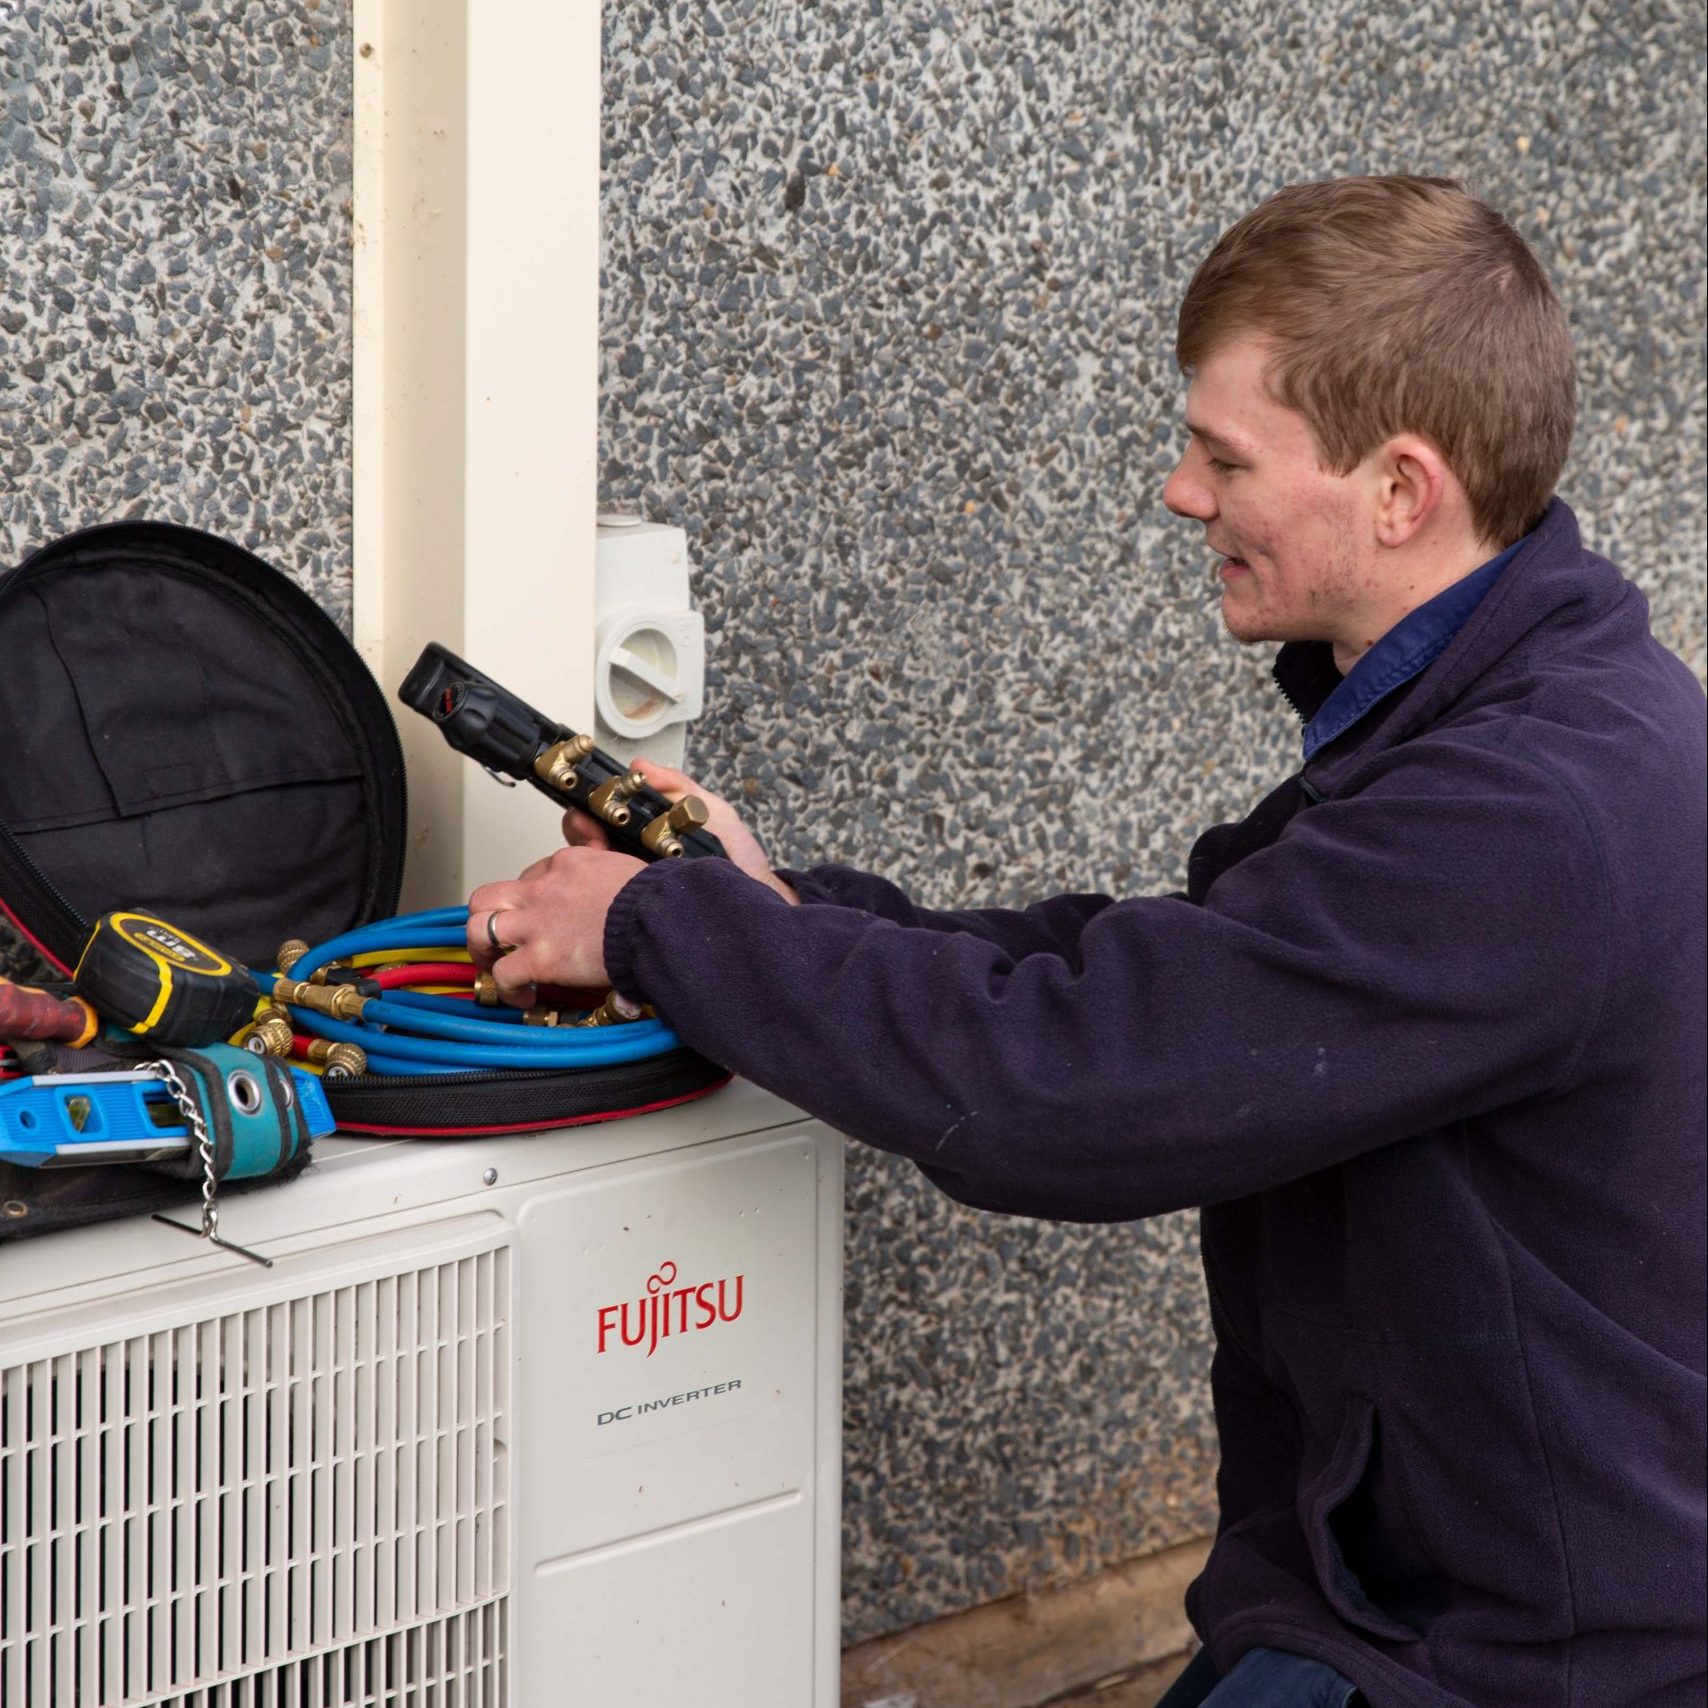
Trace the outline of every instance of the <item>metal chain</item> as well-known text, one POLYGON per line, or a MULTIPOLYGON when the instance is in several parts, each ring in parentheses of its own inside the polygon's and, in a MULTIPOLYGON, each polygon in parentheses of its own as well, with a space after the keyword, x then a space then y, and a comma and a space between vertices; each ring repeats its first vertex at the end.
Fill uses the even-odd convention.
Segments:
POLYGON ((203 1168, 201 1236, 218 1243, 218 1220, 216 1160, 214 1146, 204 1118, 198 1105, 172 1063, 163 1059, 149 1065, 165 1082, 180 1110, 196 1144, 203 1168))
POLYGON ((173 1097, 195 1141, 203 1169, 201 1226, 198 1230, 158 1213, 153 1219, 193 1235, 197 1234, 216 1246, 242 1256, 263 1267, 272 1268, 272 1260, 226 1240, 219 1233, 218 1183, 215 1150, 205 1119, 195 1098, 171 1062, 163 1059, 144 1065, 162 1078, 173 1097))

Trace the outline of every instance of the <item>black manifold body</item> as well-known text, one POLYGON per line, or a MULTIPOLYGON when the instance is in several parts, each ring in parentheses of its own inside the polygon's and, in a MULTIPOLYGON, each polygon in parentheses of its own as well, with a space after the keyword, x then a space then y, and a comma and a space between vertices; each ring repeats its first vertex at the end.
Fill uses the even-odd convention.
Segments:
POLYGON ((614 846, 643 859, 727 856, 719 839, 704 828, 707 810, 696 796, 671 803, 627 764, 603 752, 587 737, 541 714, 514 694, 437 643, 428 644, 398 690, 401 701, 437 724, 450 746, 492 772, 531 783, 562 806, 580 808, 604 824, 614 846))

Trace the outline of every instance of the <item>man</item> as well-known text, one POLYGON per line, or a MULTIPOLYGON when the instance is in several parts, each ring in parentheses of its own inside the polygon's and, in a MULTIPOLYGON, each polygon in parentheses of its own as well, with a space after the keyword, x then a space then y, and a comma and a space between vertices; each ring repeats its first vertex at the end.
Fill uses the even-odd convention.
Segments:
POLYGON ((1536 259, 1501 217, 1442 179, 1370 178, 1290 187, 1225 233, 1192 282, 1178 323, 1190 443, 1163 496, 1219 554, 1223 616, 1241 642, 1282 641, 1276 679, 1305 722, 1303 766, 1241 823, 1211 828, 1193 847, 1183 896, 1060 896, 1023 911, 924 911, 884 881, 839 867, 777 875, 726 804, 713 809, 733 861, 639 863, 605 849, 591 820, 571 814, 568 849, 472 896, 469 943, 519 1001, 532 983, 599 984, 652 1001, 688 1043, 859 1138, 908 1156, 960 1201, 1005 1213, 1104 1221, 1200 1205, 1216 1345, 1212 1379, 1222 1453, 1218 1539, 1188 1606, 1206 1646, 1167 1703, 1476 1708, 1701 1704, 1704 1679, 1704 705, 1696 682, 1649 634, 1644 599, 1588 550, 1553 490, 1570 442, 1574 382, 1564 314, 1536 259))

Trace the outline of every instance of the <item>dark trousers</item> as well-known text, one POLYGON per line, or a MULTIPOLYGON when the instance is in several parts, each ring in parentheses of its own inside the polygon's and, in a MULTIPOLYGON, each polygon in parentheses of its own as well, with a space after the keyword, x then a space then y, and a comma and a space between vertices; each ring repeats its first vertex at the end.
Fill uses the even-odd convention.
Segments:
POLYGON ((1364 1700, 1353 1685, 1328 1665, 1305 1657, 1259 1647, 1246 1653, 1227 1675, 1217 1673, 1206 1651, 1200 1651, 1158 1704, 1157 1708, 1273 1708, 1357 1708, 1364 1700))

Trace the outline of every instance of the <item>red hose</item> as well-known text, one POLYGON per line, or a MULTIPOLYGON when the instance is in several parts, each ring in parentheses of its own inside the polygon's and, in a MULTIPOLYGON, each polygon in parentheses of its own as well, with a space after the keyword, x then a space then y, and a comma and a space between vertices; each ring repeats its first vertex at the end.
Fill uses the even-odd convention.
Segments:
POLYGON ((383 989, 429 985, 459 984, 474 985, 480 970, 468 962, 437 963, 421 962, 391 967, 383 967, 364 974, 383 989))

